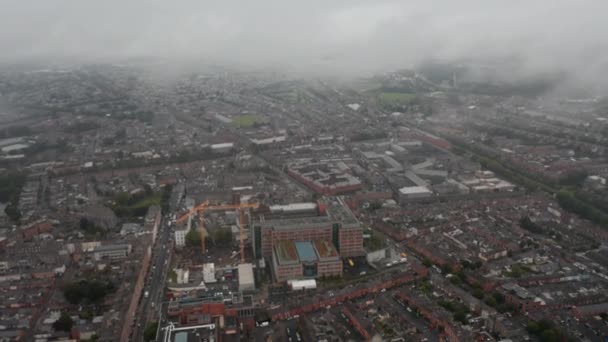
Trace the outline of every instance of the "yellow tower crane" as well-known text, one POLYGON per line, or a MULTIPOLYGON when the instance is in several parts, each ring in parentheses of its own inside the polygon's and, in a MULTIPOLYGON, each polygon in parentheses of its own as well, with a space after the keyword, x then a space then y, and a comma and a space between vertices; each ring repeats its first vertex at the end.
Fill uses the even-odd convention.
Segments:
POLYGON ((245 209, 258 208, 258 203, 250 204, 246 203, 210 206, 208 200, 194 207, 176 220, 176 224, 182 223, 193 215, 198 214, 200 218, 199 231, 201 241, 202 253, 204 254, 206 250, 205 247, 205 239, 207 232, 204 226, 204 222, 203 217, 205 212, 208 211, 236 209, 239 220, 239 230, 240 252, 241 262, 245 262, 244 247, 244 232, 243 228, 246 223, 245 213, 245 209))

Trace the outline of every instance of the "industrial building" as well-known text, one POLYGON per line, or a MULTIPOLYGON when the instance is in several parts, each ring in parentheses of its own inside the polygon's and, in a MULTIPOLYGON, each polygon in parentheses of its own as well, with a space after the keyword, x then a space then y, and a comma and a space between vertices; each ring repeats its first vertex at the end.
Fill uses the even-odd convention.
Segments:
POLYGON ((234 293, 232 296, 226 297, 222 295, 212 295, 193 298, 178 298, 169 302, 167 309, 167 313, 169 320, 177 323, 182 326, 208 324, 215 324, 220 328, 227 329, 225 322, 237 320, 251 326, 254 314, 254 306, 252 296, 240 296, 234 293))
POLYGON ((234 143, 230 143, 224 143, 212 144, 210 147, 213 152, 220 153, 227 153, 234 149, 234 143))
POLYGON ((291 280, 287 282, 288 285, 290 289, 294 291, 307 290, 313 290, 317 288, 316 280, 312 279, 307 279, 305 280, 291 280))
POLYGON ((307 159, 303 159, 288 166, 287 174, 317 193, 332 196, 352 192, 362 189, 362 185, 361 181, 349 173, 349 167, 343 162, 332 162, 312 163, 312 160, 307 159))
POLYGON ((403 203, 408 201, 417 200, 428 198, 432 196, 432 191, 425 186, 412 186, 408 187, 404 187, 398 190, 399 196, 399 203, 403 203))
POLYGON ((300 204, 292 206, 282 206, 281 210, 275 207, 274 214, 264 215, 258 220, 253 222, 252 247, 256 259, 263 259, 273 266, 273 274, 277 281, 338 275, 342 275, 342 263, 341 258, 366 255, 363 246, 363 237, 361 225, 343 201, 339 198, 332 200, 328 203, 319 203, 315 211, 311 204, 300 204))
POLYGON ((318 207, 316 203, 308 202, 310 203, 294 203, 286 205, 274 205, 269 207, 271 214, 276 215, 290 215, 303 214, 316 215, 318 207))
POLYGON ((110 260, 126 258, 131 252, 132 248, 131 244, 115 244, 113 245, 104 245, 96 247, 93 252, 94 258, 98 261, 104 259, 110 259, 110 260))

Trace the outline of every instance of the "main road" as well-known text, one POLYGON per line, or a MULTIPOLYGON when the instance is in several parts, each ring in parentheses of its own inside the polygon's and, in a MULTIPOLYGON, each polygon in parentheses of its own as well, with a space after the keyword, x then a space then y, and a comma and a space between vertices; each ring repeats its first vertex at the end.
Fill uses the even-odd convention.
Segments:
POLYGON ((135 321, 136 325, 131 341, 138 342, 143 341, 143 332, 148 324, 154 321, 158 306, 163 300, 164 291, 164 287, 171 261, 172 251, 173 250, 171 237, 170 218, 164 217, 160 225, 157 240, 154 245, 152 251, 151 265, 144 289, 144 295, 141 300, 137 313, 135 321))
MULTIPOLYGON (((148 324, 158 318, 155 314, 159 312, 164 302, 164 287, 171 264, 171 260, 173 251, 173 244, 171 224, 171 214, 166 214, 162 219, 157 236, 157 239, 153 247, 150 270, 145 284, 144 293, 137 312, 135 329, 132 335, 131 341, 138 342, 143 341, 143 332, 148 324), (144 295, 147 291, 148 295, 144 295)), ((169 203, 169 213, 175 213, 178 209, 184 194, 184 188, 182 184, 177 184, 173 189, 169 203)))

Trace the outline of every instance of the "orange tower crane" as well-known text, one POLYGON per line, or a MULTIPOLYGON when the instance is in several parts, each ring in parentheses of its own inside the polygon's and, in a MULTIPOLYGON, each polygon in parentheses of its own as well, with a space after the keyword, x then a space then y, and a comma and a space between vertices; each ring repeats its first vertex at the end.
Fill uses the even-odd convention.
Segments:
POLYGON ((236 209, 239 220, 239 230, 240 252, 241 262, 245 262, 244 247, 244 232, 243 228, 246 223, 245 213, 245 209, 258 208, 258 203, 251 204, 245 203, 224 205, 210 206, 208 201, 206 201, 191 209, 191 210, 176 220, 176 223, 182 223, 194 214, 198 213, 200 217, 200 221, 199 230, 201 241, 202 253, 205 253, 205 238, 207 234, 204 224, 203 216, 206 211, 217 210, 223 210, 236 209))

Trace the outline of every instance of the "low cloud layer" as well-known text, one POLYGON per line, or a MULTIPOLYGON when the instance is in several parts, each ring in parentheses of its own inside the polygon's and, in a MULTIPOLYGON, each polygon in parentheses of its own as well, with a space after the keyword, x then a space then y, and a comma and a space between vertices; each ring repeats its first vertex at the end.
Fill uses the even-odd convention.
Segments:
POLYGON ((151 57, 187 59, 261 66, 282 66, 304 70, 320 69, 367 72, 407 66, 426 58, 465 58, 492 59, 518 57, 531 69, 540 70, 548 69, 591 70, 606 64, 608 53, 608 22, 604 19, 608 2, 595 0, 520 0, 498 1, 476 0, 368 0, 299 1, 267 0, 254 1, 238 0, 215 1, 201 0, 132 0, 76 1, 72 0, 30 1, 0 0, 0 18, 3 28, 0 32, 1 61, 17 61, 26 59, 63 58, 86 61, 117 60, 136 57, 151 57))

